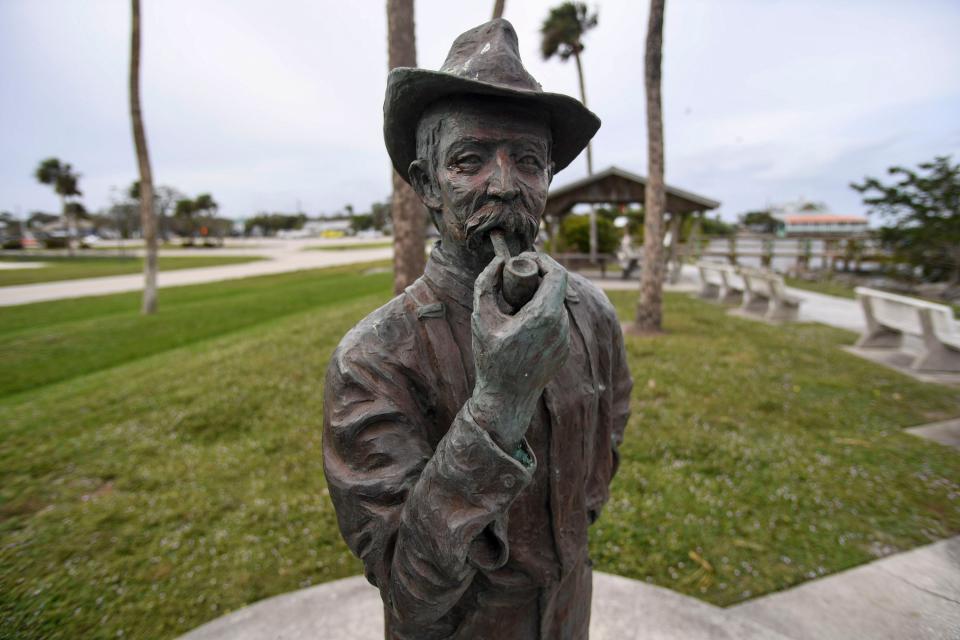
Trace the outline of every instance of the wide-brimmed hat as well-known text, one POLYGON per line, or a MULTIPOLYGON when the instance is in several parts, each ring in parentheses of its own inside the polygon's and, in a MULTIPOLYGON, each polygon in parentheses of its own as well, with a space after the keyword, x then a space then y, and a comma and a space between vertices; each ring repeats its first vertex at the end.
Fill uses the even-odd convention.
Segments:
POLYGON ((549 114, 552 137, 552 159, 555 164, 554 172, 558 172, 575 159, 600 127, 600 120, 579 101, 570 96, 542 91, 541 86, 524 68, 519 54, 517 35, 512 25, 504 19, 496 19, 463 33, 454 42, 445 62, 439 71, 402 67, 393 69, 388 77, 384 108, 384 135, 387 149, 396 170, 406 181, 410 163, 416 159, 416 130, 420 117, 430 104, 444 97, 467 94, 501 97, 537 105, 549 114))

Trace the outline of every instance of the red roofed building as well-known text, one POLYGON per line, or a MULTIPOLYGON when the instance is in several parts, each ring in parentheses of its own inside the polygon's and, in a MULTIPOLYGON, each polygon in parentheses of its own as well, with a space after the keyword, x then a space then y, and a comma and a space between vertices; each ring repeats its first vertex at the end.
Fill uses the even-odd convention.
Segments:
POLYGON ((859 216, 812 213, 807 214, 799 213, 773 215, 782 223, 777 235, 796 236, 825 236, 846 237, 862 234, 867 231, 868 226, 866 218, 859 216))

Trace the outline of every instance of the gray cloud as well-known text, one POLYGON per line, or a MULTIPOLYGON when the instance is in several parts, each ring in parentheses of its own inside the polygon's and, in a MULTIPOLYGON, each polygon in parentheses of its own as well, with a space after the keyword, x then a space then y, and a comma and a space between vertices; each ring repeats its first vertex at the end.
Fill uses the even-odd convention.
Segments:
MULTIPOLYGON (((947 0, 811 2, 758 0, 693 0, 669 4, 666 19, 664 86, 668 182, 723 201, 725 216, 800 196, 825 201, 840 212, 862 212, 859 198, 846 184, 896 163, 912 163, 960 150, 960 53, 953 40, 960 27, 960 6, 947 0)), ((143 103, 156 180, 191 193, 211 191, 229 216, 242 217, 260 210, 292 210, 299 203, 310 213, 337 210, 348 202, 360 209, 389 194, 389 168, 380 132, 386 65, 384 2, 325 3, 303 0, 269 3, 246 0, 144 0, 143 103)), ((54 194, 32 180, 32 170, 40 159, 54 154, 79 168, 88 208, 107 205, 111 187, 128 185, 136 176, 126 99, 129 7, 123 0, 0 2, 0 141, 0 210, 56 209, 54 194)), ((642 174, 646 166, 643 79, 644 2, 610 0, 600 4, 600 26, 588 36, 584 58, 589 106, 605 121, 593 145, 598 169, 613 163, 642 174)), ((493 2, 417 1, 418 56, 421 67, 439 68, 454 36, 488 18, 493 2)), ((543 62, 538 53, 538 26, 554 0, 508 0, 506 15, 517 28, 525 63, 546 89, 578 95, 573 63, 543 62)), ((555 180, 559 185, 585 175, 584 161, 578 160, 555 180)))

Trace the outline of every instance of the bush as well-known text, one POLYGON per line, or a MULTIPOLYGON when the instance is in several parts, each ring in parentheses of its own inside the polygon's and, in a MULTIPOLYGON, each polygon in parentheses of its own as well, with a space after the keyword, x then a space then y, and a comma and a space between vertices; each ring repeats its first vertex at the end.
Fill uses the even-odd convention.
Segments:
POLYGON ((68 248, 68 239, 64 236, 46 236, 41 241, 45 249, 63 249, 68 248))
MULTIPOLYGON (((589 215, 568 215, 564 220, 561 227, 559 248, 563 251, 585 253, 589 253, 589 215)), ((597 244, 598 253, 616 253, 621 239, 621 233, 609 219, 598 215, 596 219, 597 227, 597 244)))

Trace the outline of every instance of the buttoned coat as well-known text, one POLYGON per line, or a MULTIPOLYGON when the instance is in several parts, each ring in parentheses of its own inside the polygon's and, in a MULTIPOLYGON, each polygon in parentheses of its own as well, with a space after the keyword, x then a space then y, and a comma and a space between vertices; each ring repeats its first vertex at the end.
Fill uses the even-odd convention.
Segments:
POLYGON ((367 579, 379 588, 384 604, 387 640, 505 639, 516 640, 582 640, 588 637, 591 589, 588 530, 607 500, 628 413, 631 386, 619 321, 605 295, 585 278, 570 273, 565 304, 570 320, 571 354, 545 390, 521 455, 511 455, 498 446, 464 406, 473 391, 474 371, 468 326, 472 303, 472 284, 443 262, 442 253, 435 251, 423 276, 405 292, 369 315, 345 336, 330 361, 325 387, 323 452, 326 478, 342 534, 351 550, 363 561, 367 579), (517 498, 538 478, 546 499, 544 508, 532 508, 517 498), (545 539, 544 549, 528 546, 510 552, 512 532, 545 539), (539 562, 551 569, 535 576, 524 568, 539 562), (538 456, 528 442, 535 434, 543 444, 538 456))

